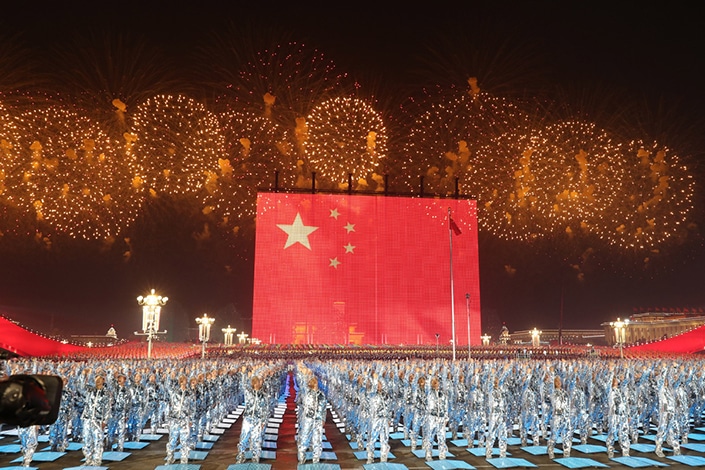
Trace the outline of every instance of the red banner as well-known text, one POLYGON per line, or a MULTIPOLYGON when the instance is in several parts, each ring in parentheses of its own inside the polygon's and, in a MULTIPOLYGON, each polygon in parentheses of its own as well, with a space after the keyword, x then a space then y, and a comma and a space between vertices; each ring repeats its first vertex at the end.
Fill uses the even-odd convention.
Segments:
POLYGON ((309 344, 448 344, 452 340, 454 323, 458 347, 467 345, 468 324, 473 345, 480 344, 481 328, 476 201, 349 195, 260 193, 258 197, 253 306, 253 337, 266 343, 309 344), (448 210, 462 236, 449 237, 448 210))

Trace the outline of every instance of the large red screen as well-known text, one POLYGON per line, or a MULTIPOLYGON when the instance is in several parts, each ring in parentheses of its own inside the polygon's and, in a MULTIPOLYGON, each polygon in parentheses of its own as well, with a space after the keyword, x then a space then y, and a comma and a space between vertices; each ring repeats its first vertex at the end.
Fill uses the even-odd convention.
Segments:
POLYGON ((267 343, 298 344, 396 344, 451 344, 454 322, 457 346, 467 345, 469 323, 471 344, 479 344, 481 329, 476 203, 472 200, 448 200, 357 195, 259 193, 257 211, 252 337, 267 343))

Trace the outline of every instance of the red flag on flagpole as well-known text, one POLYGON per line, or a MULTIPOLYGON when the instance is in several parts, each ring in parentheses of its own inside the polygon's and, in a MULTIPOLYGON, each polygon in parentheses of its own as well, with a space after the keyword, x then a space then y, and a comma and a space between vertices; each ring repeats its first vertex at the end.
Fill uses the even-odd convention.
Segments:
POLYGON ((458 235, 461 235, 462 231, 453 219, 452 217, 449 217, 449 221, 451 230, 455 233, 456 237, 458 235))

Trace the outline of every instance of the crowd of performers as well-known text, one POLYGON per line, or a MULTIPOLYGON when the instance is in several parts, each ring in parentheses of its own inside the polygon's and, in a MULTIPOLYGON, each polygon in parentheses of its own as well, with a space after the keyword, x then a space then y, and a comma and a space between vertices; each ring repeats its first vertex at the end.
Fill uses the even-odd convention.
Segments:
POLYGON ((321 362, 308 365, 323 380, 333 407, 343 415, 359 445, 366 443, 368 463, 372 458, 375 441, 380 440, 381 461, 386 460, 389 450, 388 424, 400 424, 414 451, 420 438, 426 460, 432 460, 434 444, 440 460, 447 456, 446 430, 450 430, 452 439, 457 439, 460 429, 469 449, 475 446, 485 449, 486 458, 491 459, 496 445, 502 458, 507 455, 507 439, 517 427, 522 446, 545 444, 549 458, 554 458, 557 444, 561 446, 562 455, 569 458, 574 434, 584 445, 591 434, 604 434, 608 457, 613 458, 617 442, 622 456, 629 456, 630 446, 644 434, 654 434, 655 454, 664 457, 664 443, 678 456, 681 452, 681 444, 687 443, 691 419, 696 426, 701 425, 705 408, 705 382, 702 360, 602 360, 594 359, 539 361, 521 360, 504 360, 393 362, 321 362))
POLYGON ((447 456, 446 432, 450 430, 453 441, 462 437, 468 448, 482 447, 488 460, 498 447, 500 457, 507 456, 507 440, 516 428, 522 445, 546 445, 549 458, 553 458, 559 445, 563 456, 570 456, 574 434, 584 445, 590 435, 603 434, 609 458, 614 456, 616 444, 623 457, 644 434, 653 434, 656 455, 663 457, 665 446, 678 456, 692 426, 701 426, 705 407, 705 380, 701 359, 596 359, 515 360, 476 359, 471 361, 427 360, 295 360, 220 359, 184 360, 95 360, 89 361, 14 359, 5 362, 2 374, 54 374, 63 377, 64 385, 58 420, 44 430, 35 425, 19 429, 25 467, 31 462, 39 432, 47 432, 52 451, 65 451, 70 441, 81 442, 87 465, 100 466, 104 450, 123 450, 126 441, 138 441, 141 433, 168 428, 165 462, 174 464, 178 451, 180 463, 187 463, 190 450, 229 413, 244 404, 240 437, 235 462, 260 461, 266 425, 282 395, 296 392, 298 430, 296 439, 298 462, 306 462, 310 450, 314 464, 321 458, 323 430, 329 405, 344 420, 347 431, 360 449, 366 449, 368 464, 374 461, 377 442, 381 462, 388 460, 390 428, 402 430, 413 451, 420 445, 427 461, 434 457, 434 447, 440 460, 447 456))

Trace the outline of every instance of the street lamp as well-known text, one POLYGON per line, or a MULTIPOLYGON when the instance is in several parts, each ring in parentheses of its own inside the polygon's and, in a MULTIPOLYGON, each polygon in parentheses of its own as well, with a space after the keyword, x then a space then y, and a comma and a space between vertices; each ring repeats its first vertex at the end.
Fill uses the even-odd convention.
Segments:
POLYGON ((626 327, 628 326, 629 320, 622 320, 618 317, 617 321, 610 322, 610 326, 613 327, 615 334, 615 342, 619 345, 620 353, 620 358, 623 358, 623 344, 625 343, 626 333, 626 327))
POLYGON ((202 317, 195 319, 199 326, 199 339, 202 343, 202 358, 206 357, 205 356, 206 344, 209 341, 211 325, 213 324, 215 320, 214 318, 210 318, 204 313, 202 317))
POLYGON ((439 340, 440 334, 438 333, 435 334, 436 340, 436 355, 438 355, 439 349, 439 340))
POLYGON ((531 332, 531 337, 532 347, 536 348, 540 347, 540 336, 543 332, 537 329, 538 328, 534 328, 531 332))
POLYGON ((241 333, 237 335, 240 344, 246 344, 247 340, 247 339, 249 335, 242 331, 241 333))
POLYGON ((147 336, 148 342, 148 358, 151 358, 152 346, 152 342, 155 337, 160 334, 166 334, 167 330, 159 331, 159 327, 161 307, 165 305, 169 297, 163 297, 156 294, 154 289, 151 289, 151 293, 146 296, 137 296, 137 302, 142 308, 143 317, 142 320, 142 333, 136 331, 134 335, 143 335, 147 336))
POLYGON ((489 346, 491 338, 491 336, 487 334, 485 334, 481 336, 482 344, 484 346, 489 346))
POLYGON ((236 328, 232 328, 229 324, 227 328, 223 328, 222 331, 224 334, 224 345, 227 346, 232 346, 233 342, 233 337, 234 333, 236 330, 236 328))

